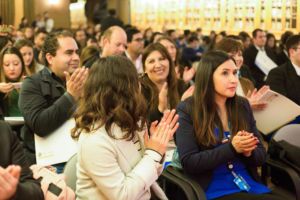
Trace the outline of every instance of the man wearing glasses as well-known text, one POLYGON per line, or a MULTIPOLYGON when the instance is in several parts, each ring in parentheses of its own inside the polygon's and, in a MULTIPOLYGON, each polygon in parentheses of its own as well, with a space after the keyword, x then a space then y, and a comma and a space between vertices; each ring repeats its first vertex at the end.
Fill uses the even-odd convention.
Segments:
POLYGON ((143 73, 142 58, 142 54, 144 47, 144 41, 142 33, 137 29, 135 28, 130 28, 126 30, 127 38, 127 49, 125 52, 126 56, 132 61, 136 68, 138 73, 140 74, 143 73))

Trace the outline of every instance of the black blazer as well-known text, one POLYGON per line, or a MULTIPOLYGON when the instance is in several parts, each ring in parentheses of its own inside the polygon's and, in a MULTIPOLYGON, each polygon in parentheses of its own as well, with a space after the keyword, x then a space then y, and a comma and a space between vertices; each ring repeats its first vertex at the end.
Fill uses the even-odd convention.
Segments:
POLYGON ((288 62, 282 65, 271 70, 267 78, 267 85, 269 85, 271 89, 285 96, 291 100, 299 105, 300 105, 300 78, 296 73, 295 69, 290 61, 288 61, 288 62))
POLYGON ((29 165, 25 157, 23 149, 16 135, 12 132, 10 128, 4 121, 0 121, 0 165, 3 169, 11 165, 18 165, 22 168, 20 178, 15 195, 12 199, 20 200, 22 199, 43 200, 44 198, 43 193, 38 182, 33 179, 31 170, 29 169, 29 165))
MULTIPOLYGON (((265 84, 265 80, 264 79, 266 75, 263 73, 255 63, 255 59, 257 55, 258 51, 254 45, 251 45, 250 47, 245 50, 243 54, 244 62, 249 68, 255 81, 255 87, 259 89, 261 87, 265 84)), ((276 64, 276 55, 275 55, 267 48, 265 48, 266 53, 270 59, 271 58, 276 64)))
POLYGON ((61 81, 56 77, 56 79, 53 73, 52 75, 46 67, 43 70, 32 76, 25 79, 22 85, 19 98, 19 107, 23 116, 25 121, 25 125, 22 131, 22 138, 23 138, 25 147, 32 152, 35 152, 34 139, 34 133, 42 137, 49 135, 52 132, 59 127, 71 117, 76 107, 75 102, 71 96, 67 93, 65 87, 61 81))
MULTIPOLYGON (((266 152, 261 142, 258 145, 250 157, 246 157, 236 152, 230 142, 224 144, 217 147, 208 147, 199 145, 196 139, 193 123, 191 109, 192 111, 192 97, 178 104, 177 110, 179 117, 179 122, 180 126, 176 132, 175 139, 180 159, 184 172, 191 178, 198 182, 204 190, 206 190, 212 178, 214 169, 221 164, 226 163, 238 157, 247 167, 248 170, 251 175, 256 181, 260 181, 257 171, 257 166, 261 166, 264 162, 266 158, 266 152)), ((248 101, 243 98, 240 98, 239 110, 244 111, 249 127, 248 131, 252 133, 261 140, 261 138, 256 128, 255 121, 248 101)))

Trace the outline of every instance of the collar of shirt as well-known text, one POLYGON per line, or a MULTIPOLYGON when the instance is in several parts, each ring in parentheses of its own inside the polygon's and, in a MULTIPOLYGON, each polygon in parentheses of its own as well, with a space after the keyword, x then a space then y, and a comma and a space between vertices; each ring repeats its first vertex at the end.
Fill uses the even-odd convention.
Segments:
POLYGON ((292 64, 295 70, 297 75, 300 76, 300 67, 296 65, 293 63, 292 64))
POLYGON ((255 45, 254 45, 257 50, 260 51, 265 51, 265 48, 263 47, 259 47, 255 45))
POLYGON ((136 60, 132 60, 132 59, 127 51, 125 51, 125 53, 126 57, 130 59, 134 64, 137 70, 138 74, 144 73, 143 72, 142 58, 142 54, 140 54, 136 60))
POLYGON ((50 73, 51 77, 57 81, 65 87, 66 87, 66 82, 57 76, 56 76, 54 72, 52 72, 52 71, 49 67, 45 67, 48 71, 50 73))

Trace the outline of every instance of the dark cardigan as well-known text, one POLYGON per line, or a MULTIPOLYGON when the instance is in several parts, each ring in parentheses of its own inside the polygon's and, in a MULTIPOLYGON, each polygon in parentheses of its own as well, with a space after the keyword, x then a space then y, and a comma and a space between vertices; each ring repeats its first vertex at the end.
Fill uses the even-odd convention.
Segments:
MULTIPOLYGON (((246 166, 251 176, 257 181, 259 181, 259 176, 257 172, 257 166, 261 166, 264 162, 266 158, 266 152, 261 142, 257 146, 257 147, 249 158, 237 153, 230 142, 216 147, 207 147, 198 144, 195 135, 191 113, 192 99, 191 97, 178 105, 177 110, 179 117, 179 123, 180 125, 176 133, 175 139, 178 150, 179 156, 184 172, 190 177, 195 180, 206 190, 212 178, 214 169, 221 164, 232 160, 238 156, 246 166)), ((240 99, 240 111, 245 113, 246 120, 250 126, 248 131, 252 133, 261 140, 261 138, 256 128, 255 121, 248 101, 244 99, 240 99)))

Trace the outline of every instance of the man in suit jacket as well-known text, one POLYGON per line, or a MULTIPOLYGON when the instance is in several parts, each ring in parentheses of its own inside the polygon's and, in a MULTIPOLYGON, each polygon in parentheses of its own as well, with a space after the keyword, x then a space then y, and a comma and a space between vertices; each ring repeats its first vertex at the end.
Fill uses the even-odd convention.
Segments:
POLYGON ((286 43, 286 48, 287 48, 290 60, 286 63, 282 65, 271 70, 267 78, 267 83, 270 87, 273 90, 287 97, 299 105, 300 105, 300 86, 299 88, 300 82, 300 35, 294 35, 289 38, 286 43))
POLYGON ((43 56, 46 66, 43 70, 36 74, 25 79, 22 86, 19 99, 19 106, 25 121, 25 126, 22 131, 22 137, 24 141, 24 145, 27 151, 27 155, 31 164, 35 164, 35 154, 34 133, 41 137, 47 136, 69 119, 72 115, 76 106, 76 102, 80 97, 87 74, 87 70, 83 69, 79 69, 79 62, 78 47, 71 33, 64 31, 51 34, 49 34, 45 41, 42 51, 43 56))
POLYGON ((0 170, 0 199, 13 199, 17 200, 22 199, 28 199, 43 200, 44 196, 39 184, 36 180, 33 179, 32 173, 30 169, 27 161, 24 154, 23 149, 16 135, 12 132, 10 128, 4 121, 0 121, 0 170))
POLYGON ((249 46, 250 47, 246 49, 243 54, 244 59, 244 63, 250 68, 253 78, 254 76, 255 81, 255 85, 258 89, 265 84, 265 79, 266 75, 260 67, 256 65, 255 61, 258 53, 259 53, 259 51, 265 52, 270 59, 274 62, 276 63, 276 55, 275 55, 267 48, 265 48, 266 40, 266 33, 261 29, 256 29, 252 32, 253 40, 253 44, 249 46))

